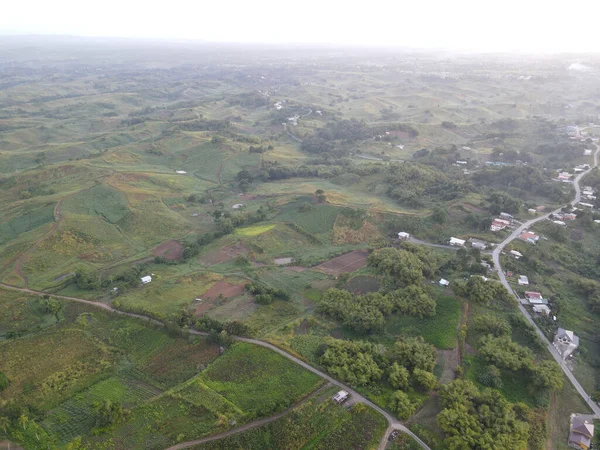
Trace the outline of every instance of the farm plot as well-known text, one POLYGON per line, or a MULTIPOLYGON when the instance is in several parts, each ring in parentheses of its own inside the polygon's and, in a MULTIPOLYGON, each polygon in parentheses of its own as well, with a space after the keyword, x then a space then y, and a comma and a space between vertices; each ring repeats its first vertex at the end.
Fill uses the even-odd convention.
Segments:
POLYGON ((358 404, 349 409, 337 405, 329 400, 335 390, 329 389, 324 395, 309 400, 281 418, 271 423, 250 431, 193 447, 194 450, 220 450, 237 449, 260 450, 288 450, 305 448, 335 450, 360 449, 367 449, 376 448, 379 441, 385 430, 386 424, 385 419, 370 408, 358 404))
POLYGON ((211 251, 206 253, 199 258, 200 262, 206 265, 213 265, 222 263, 233 259, 239 255, 248 253, 249 249, 240 242, 224 247, 220 249, 211 251))
POLYGON ((169 261, 177 261, 181 260, 183 256, 184 246, 179 242, 175 240, 171 240, 157 246, 153 251, 154 256, 159 256, 169 261))
POLYGON ((240 283, 233 283, 223 280, 217 282, 202 294, 202 298, 199 302, 197 298, 194 308, 194 313, 197 315, 202 315, 213 307, 217 301, 220 303, 220 299, 230 299, 238 296, 244 293, 244 287, 247 283, 247 281, 240 283))
POLYGON ((207 386, 219 393, 243 410, 248 418, 263 416, 280 411, 312 392, 322 381, 320 377, 303 369, 299 366, 274 352, 251 344, 239 343, 231 347, 224 355, 213 362, 206 370, 202 372, 201 377, 207 386))
POLYGON ((42 309, 40 298, 26 295, 19 292, 4 290, 0 289, 0 297, 2 300, 0 303, 0 336, 6 336, 7 333, 23 333, 34 330, 38 327, 45 327, 55 324, 56 320, 53 314, 49 314, 42 309))
POLYGON ((369 252, 366 250, 356 250, 332 259, 315 267, 316 269, 330 275, 337 276, 341 275, 343 273, 348 273, 353 272, 366 266, 369 252))

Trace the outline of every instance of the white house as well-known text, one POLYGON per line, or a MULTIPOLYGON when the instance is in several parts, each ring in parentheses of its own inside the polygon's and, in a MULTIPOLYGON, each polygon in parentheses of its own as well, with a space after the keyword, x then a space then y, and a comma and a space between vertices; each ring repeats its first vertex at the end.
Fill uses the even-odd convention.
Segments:
POLYGON ((406 240, 410 238, 410 234, 406 232, 399 232, 398 235, 398 239, 402 240, 406 240))
POLYGON ((587 208, 593 209, 594 205, 589 203, 579 202, 579 206, 580 205, 587 208))
POLYGON ((564 328, 558 328, 557 332, 554 338, 553 344, 556 349, 563 359, 567 359, 578 347, 579 343, 579 338, 575 335, 573 331, 562 329, 564 328))
POLYGON ((440 286, 447 287, 449 286, 450 282, 447 280, 442 278, 439 282, 438 282, 440 286))
POLYGON ((187 172, 182 170, 176 170, 176 173, 179 174, 187 174, 187 172))
POLYGON ((518 279, 518 284, 521 285, 529 285, 529 281, 527 276, 523 275, 520 275, 518 279))
POLYGON ((151 282, 152 281, 152 277, 148 275, 141 278, 142 285, 143 284, 147 284, 151 282))
POLYGON ((452 246, 464 246, 466 241, 464 240, 453 237, 451 237, 449 243, 452 246))
POLYGON ((500 215, 501 218, 505 220, 512 220, 514 219, 513 215, 509 214, 510 213, 501 212, 500 215))
POLYGON ((506 228, 511 223, 507 220, 499 219, 494 219, 494 220, 491 225, 490 230, 494 232, 496 231, 500 231, 506 228))
POLYGON ((563 221, 558 220, 554 220, 553 223, 557 225, 564 226, 566 226, 566 223, 563 221))
POLYGON ((583 155, 586 156, 591 156, 593 151, 590 149, 585 149, 583 155))
POLYGON ((475 249, 483 250, 487 249, 488 244, 484 241, 472 238, 469 241, 470 244, 472 248, 477 248, 475 249))
POLYGON ((332 397, 333 401, 337 402, 338 403, 342 403, 346 400, 347 400, 349 395, 347 391, 343 390, 342 390, 338 392, 332 397))
POLYGON ((523 256, 522 253, 519 252, 515 250, 511 250, 510 253, 515 259, 519 259, 523 256))
POLYGON ((234 204, 232 207, 232 209, 239 209, 243 207, 243 204, 234 204))
POLYGON ((550 313, 550 308, 546 305, 533 305, 532 310, 536 313, 540 314, 549 315, 550 313))
POLYGON ((537 210, 533 208, 529 209, 528 208, 528 212, 531 214, 536 214, 537 212, 537 210))

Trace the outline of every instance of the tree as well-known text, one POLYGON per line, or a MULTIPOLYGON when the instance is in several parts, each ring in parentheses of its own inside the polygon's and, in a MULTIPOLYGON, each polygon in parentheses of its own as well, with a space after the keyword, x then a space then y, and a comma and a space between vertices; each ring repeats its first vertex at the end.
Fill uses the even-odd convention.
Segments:
POLYGON ((57 322, 59 322, 59 313, 62 309, 62 305, 59 301, 55 299, 50 298, 42 301, 42 305, 43 311, 49 314, 53 314, 55 317, 57 322))
POLYGON ((3 431, 5 435, 7 433, 7 429, 10 425, 10 420, 5 416, 0 416, 0 427, 3 431))
POLYGON ((531 367, 533 363, 533 354, 529 349, 514 342, 507 336, 495 337, 491 335, 487 335, 482 338, 479 343, 479 352, 487 361, 499 367, 515 371, 522 369, 527 369, 531 367))
POLYGON ((444 224, 447 222, 448 218, 448 214, 446 210, 437 204, 433 209, 432 212, 432 219, 435 223, 440 224, 444 224))
POLYGON ((484 315, 477 316, 473 322, 472 328, 476 331, 483 332, 491 334, 496 337, 510 335, 511 333, 511 328, 508 322, 504 319, 500 317, 487 314, 484 315))
POLYGON ((394 345, 392 352, 393 357, 397 360, 399 364, 412 371, 416 368, 431 372, 435 365, 436 355, 435 346, 424 342, 424 338, 420 337, 407 337, 398 339, 394 345))
POLYGON ((394 308, 401 313, 422 318, 435 316, 436 312, 436 302, 420 285, 410 285, 406 287, 396 290, 389 294, 390 299, 394 304, 394 308))
POLYGON ((96 426, 101 428, 109 426, 120 423, 125 417, 129 412, 123 408, 121 404, 114 403, 109 400, 105 400, 100 403, 95 405, 97 414, 96 419, 96 426))
POLYGON ((545 360, 532 367, 533 383, 540 387, 554 389, 558 390, 562 388, 564 380, 563 372, 560 367, 555 361, 545 360))
POLYGON ((401 366, 395 361, 390 367, 388 373, 388 377, 391 385, 396 389, 407 389, 408 387, 410 373, 405 367, 401 366))
POLYGON ((84 268, 80 268, 75 271, 74 281, 80 289, 89 290, 94 290, 100 288, 101 282, 100 276, 96 273, 92 272, 89 268, 85 267, 84 268))
POLYGON ((315 196, 316 196, 319 203, 324 203, 326 200, 326 196, 323 190, 321 189, 317 189, 315 192, 315 196))
POLYGON ((433 373, 417 368, 413 372, 413 380, 427 391, 433 390, 437 385, 437 379, 433 373))
POLYGON ((376 355, 375 349, 372 344, 360 341, 347 341, 332 339, 327 341, 327 348, 320 359, 320 363, 334 376, 350 383, 364 386, 378 381, 383 374, 383 370, 378 365, 374 358, 376 355))
POLYGON ((393 248, 385 248, 377 252, 373 252, 368 258, 368 264, 373 267, 379 272, 386 275, 391 278, 394 284, 399 284, 403 286, 414 285, 420 284, 424 278, 423 272, 424 264, 416 255, 405 250, 400 250, 393 248))
POLYGON ((25 430, 29 422, 29 418, 24 414, 21 414, 18 419, 19 425, 25 430))
POLYGON ((409 418, 413 414, 415 410, 415 405, 411 401, 407 394, 402 391, 395 391, 390 400, 389 406, 392 411, 394 411, 399 418, 404 420, 409 418))

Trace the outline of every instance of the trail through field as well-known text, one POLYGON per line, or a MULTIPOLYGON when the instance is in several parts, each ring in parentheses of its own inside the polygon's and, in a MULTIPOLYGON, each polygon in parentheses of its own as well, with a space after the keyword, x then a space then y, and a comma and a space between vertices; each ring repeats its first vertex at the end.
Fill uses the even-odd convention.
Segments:
POLYGON ((318 389, 305 399, 299 402, 280 413, 260 420, 254 421, 229 431, 217 434, 200 439, 180 443, 165 449, 168 450, 179 450, 213 441, 222 439, 254 429, 275 421, 283 417, 312 398, 313 398, 320 392, 321 392, 332 384, 328 383, 325 385, 318 389))
MULTIPOLYGON (((385 417, 388 422, 388 427, 378 446, 378 450, 385 450, 389 437, 393 430, 398 430, 409 435, 425 450, 431 450, 420 438, 389 413, 350 387, 340 382, 329 375, 317 369, 300 359, 288 353, 284 350, 270 343, 255 339, 236 336, 231 336, 234 340, 248 343, 260 346, 271 350, 281 355, 335 385, 348 392, 358 402, 365 404, 378 412, 385 417)), ((45 295, 54 298, 73 301, 104 309, 110 312, 146 321, 161 326, 165 326, 162 322, 144 315, 126 312, 118 310, 106 304, 84 299, 64 296, 37 291, 26 288, 20 288, 0 283, 0 287, 15 291, 27 293, 33 295, 45 295)), ((207 336, 210 334, 188 328, 187 332, 194 335, 207 336)))

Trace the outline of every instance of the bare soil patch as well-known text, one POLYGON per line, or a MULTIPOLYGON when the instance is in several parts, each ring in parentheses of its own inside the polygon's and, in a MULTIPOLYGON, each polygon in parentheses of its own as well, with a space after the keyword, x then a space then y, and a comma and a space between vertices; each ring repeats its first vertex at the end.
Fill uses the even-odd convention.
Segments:
POLYGON ((178 261, 182 259, 184 250, 184 246, 180 242, 173 240, 161 244, 152 251, 155 256, 160 256, 167 260, 172 261, 178 261))
POLYGON ((200 259, 201 262, 207 265, 212 265, 222 263, 230 260, 241 254, 245 254, 249 252, 248 248, 246 248, 243 244, 238 242, 238 243, 216 250, 207 253, 203 255, 200 259))
POLYGON ((357 295, 363 295, 372 292, 377 292, 380 288, 380 284, 379 280, 373 277, 367 276, 357 276, 353 278, 346 284, 345 289, 357 295))
POLYGON ((443 370, 441 375, 439 379, 440 384, 446 384, 454 380, 456 373, 456 369, 459 364, 459 356, 458 347, 453 349, 439 350, 438 352, 438 356, 443 362, 443 370))
POLYGON ((332 259, 315 267, 316 269, 327 274, 337 276, 341 275, 343 273, 353 272, 361 268, 366 266, 368 253, 368 250, 357 250, 332 259))
POLYGON ((222 295, 224 298, 229 299, 241 295, 244 291, 244 286, 248 283, 234 284, 223 281, 218 281, 202 295, 198 298, 202 298, 202 302, 195 302, 194 314, 198 316, 204 314, 214 306, 218 301, 219 295, 222 295))
POLYGON ((308 269, 304 268, 306 267, 298 266, 287 266, 284 268, 295 272, 303 272, 308 269))

